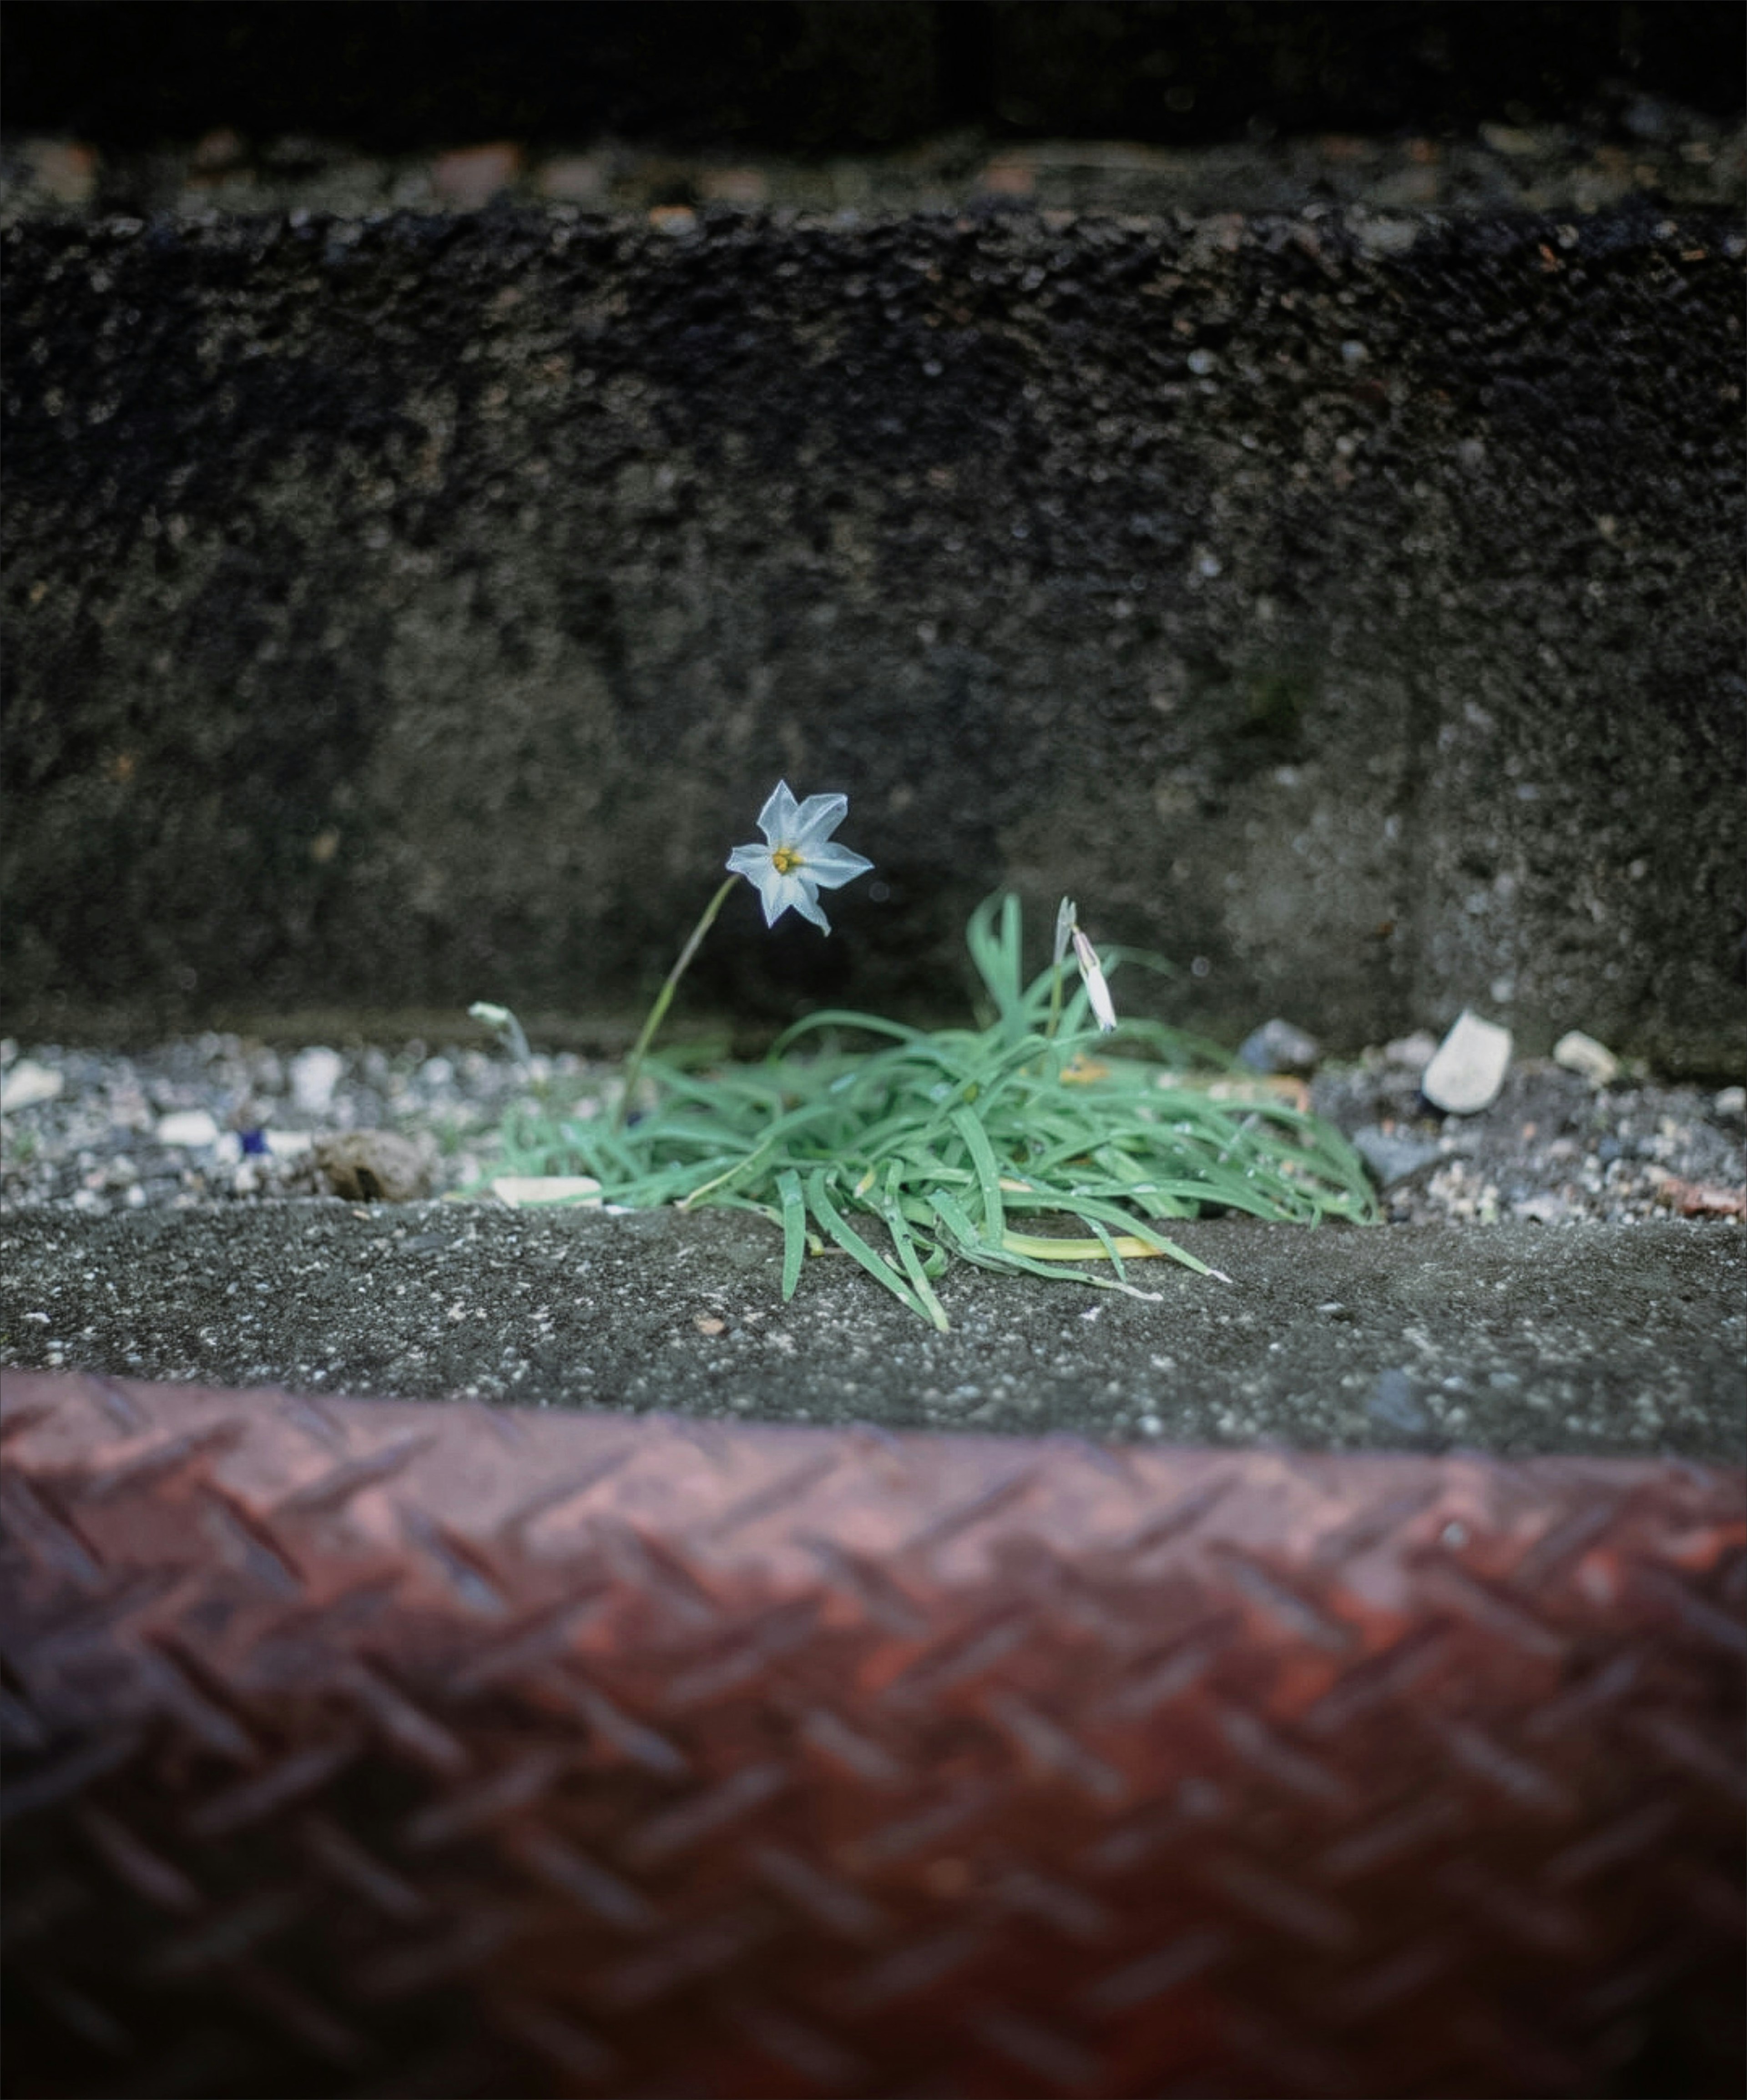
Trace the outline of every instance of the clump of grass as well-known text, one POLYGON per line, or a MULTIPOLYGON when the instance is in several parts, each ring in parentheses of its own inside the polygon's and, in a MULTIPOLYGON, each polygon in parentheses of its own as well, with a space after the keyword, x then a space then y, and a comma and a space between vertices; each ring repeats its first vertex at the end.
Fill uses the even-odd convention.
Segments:
POLYGON ((1236 1068, 1223 1051, 1154 1022, 1124 1021, 1114 1038, 1090 1029, 1083 986, 1061 1008, 1061 966, 1022 979, 1021 907, 1011 895, 981 906, 967 929, 971 956, 993 1007, 985 1026, 926 1031, 850 1010, 816 1012, 787 1031, 763 1063, 695 1073, 653 1057, 642 1067, 656 1105, 620 1128, 612 1115, 525 1103, 505 1120, 501 1172, 595 1176, 607 1202, 629 1207, 737 1207, 769 1219, 783 1234, 783 1298, 792 1296, 805 1255, 834 1244, 912 1311, 942 1330, 949 1323, 934 1286, 955 1255, 982 1267, 1133 1291, 1126 1264, 1139 1258, 1166 1257, 1205 1275, 1215 1273, 1162 1229, 1212 1211, 1238 1210, 1271 1221, 1373 1220, 1375 1210, 1361 1162, 1335 1130, 1273 1096, 1218 1100, 1209 1084, 1236 1068), (836 1043, 858 1034, 883 1046, 847 1052, 836 1043))

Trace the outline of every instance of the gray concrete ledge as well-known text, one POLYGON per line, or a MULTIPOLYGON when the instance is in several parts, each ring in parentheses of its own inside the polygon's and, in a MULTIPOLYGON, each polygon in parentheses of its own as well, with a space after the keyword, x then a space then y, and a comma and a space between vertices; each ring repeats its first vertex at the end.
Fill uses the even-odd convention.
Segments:
POLYGON ((15 1030, 52 1037, 62 1013, 135 1004, 162 1035, 219 1008, 512 1005, 619 1014, 655 982, 776 774, 852 796, 846 837, 879 871, 843 898, 834 939, 730 911, 686 990, 691 1007, 778 1019, 821 999, 956 1015, 969 907, 1004 880, 1047 911, 1071 891, 1097 933, 1163 949, 1183 971, 1159 992, 1169 1017, 1235 1037, 1273 1010, 1348 1048, 1481 1004, 1536 1051, 1573 1025, 1672 1070, 1730 1071, 1741 1024, 1744 708, 1734 575, 1740 540, 1740 230, 1733 214, 1638 204, 1583 218, 1326 212, 1202 219, 994 211, 851 225, 705 211, 670 232, 553 209, 427 217, 20 223, 5 233, 9 663, 4 958, 15 1030))
POLYGON ((1747 1438, 1747 1233, 1697 1224, 1305 1231, 1223 1221, 1181 1227, 1183 1242, 1234 1278, 1229 1287, 1160 1262, 1132 1264, 1131 1275, 1157 1302, 955 1268, 941 1287, 953 1331, 925 1329, 841 1256, 809 1261, 793 1303, 780 1304, 780 1236, 743 1214, 528 1214, 446 1202, 370 1210, 328 1202, 84 1220, 46 1211, 13 1214, 0 1229, 0 1361, 36 1369, 65 1365, 143 1378, 440 1399, 472 1396, 532 1405, 670 1411, 708 1417, 1087 1434, 1235 1445, 1269 1440, 1308 1449, 1478 1447, 1498 1454, 1657 1454, 1738 1462, 1747 1438))

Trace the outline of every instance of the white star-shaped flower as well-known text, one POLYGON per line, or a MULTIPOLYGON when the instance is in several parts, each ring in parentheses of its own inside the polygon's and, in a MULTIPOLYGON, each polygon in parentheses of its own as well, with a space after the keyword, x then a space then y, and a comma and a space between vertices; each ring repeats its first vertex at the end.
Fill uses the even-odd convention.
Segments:
POLYGON ((774 925, 783 911, 792 907, 828 934, 829 923, 818 903, 818 890, 840 886, 872 867, 873 862, 829 840, 846 813, 849 800, 843 794, 817 795, 798 805, 784 780, 770 794, 757 820, 766 843, 737 847, 727 858, 727 868, 750 880, 759 890, 767 925, 774 925))

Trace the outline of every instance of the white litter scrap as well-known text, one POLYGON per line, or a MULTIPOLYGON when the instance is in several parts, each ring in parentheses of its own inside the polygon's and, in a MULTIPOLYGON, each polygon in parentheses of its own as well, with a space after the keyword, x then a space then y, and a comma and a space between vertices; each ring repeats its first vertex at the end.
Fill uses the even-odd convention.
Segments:
POLYGON ((158 1141, 165 1146, 193 1149, 205 1149, 217 1145, 220 1136, 219 1127, 213 1116, 204 1110, 192 1110, 167 1114, 160 1118, 155 1129, 158 1141))
POLYGON ((532 1207, 562 1203, 594 1207, 599 1207, 601 1186, 599 1180, 586 1176, 503 1176, 492 1180, 492 1193, 510 1207, 532 1207))

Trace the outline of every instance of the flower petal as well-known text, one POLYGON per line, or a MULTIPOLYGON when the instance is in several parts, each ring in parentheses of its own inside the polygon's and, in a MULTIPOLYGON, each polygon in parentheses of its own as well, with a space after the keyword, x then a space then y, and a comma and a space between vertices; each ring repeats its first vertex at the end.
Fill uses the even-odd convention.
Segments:
POLYGON ((1098 957, 1088 938, 1076 927, 1071 930, 1070 938, 1091 1008, 1101 1033, 1114 1031, 1118 1024, 1109 988, 1098 957))
POLYGON ((842 845, 829 843, 809 848, 804 856, 804 874, 821 888, 836 888, 871 868, 875 863, 842 845))
POLYGON ((793 843, 797 835, 801 811, 786 780, 780 780, 763 805, 757 823, 770 844, 793 843))
POLYGON ((810 917, 811 888, 799 874, 782 875, 767 859, 765 874, 758 885, 767 924, 774 926, 783 912, 792 908, 810 917))
POLYGON ((765 876, 773 871, 771 849, 768 845, 755 844, 736 847, 728 858, 726 865, 730 871, 743 876, 756 884, 761 884, 765 876))
POLYGON ((838 793, 809 796, 796 810, 792 839, 804 849, 823 843, 842 821, 849 806, 847 795, 838 793))
POLYGON ((814 884, 805 876, 796 876, 787 879, 795 884, 801 893, 791 900, 795 910, 828 935, 831 930, 828 920, 818 905, 814 884))

